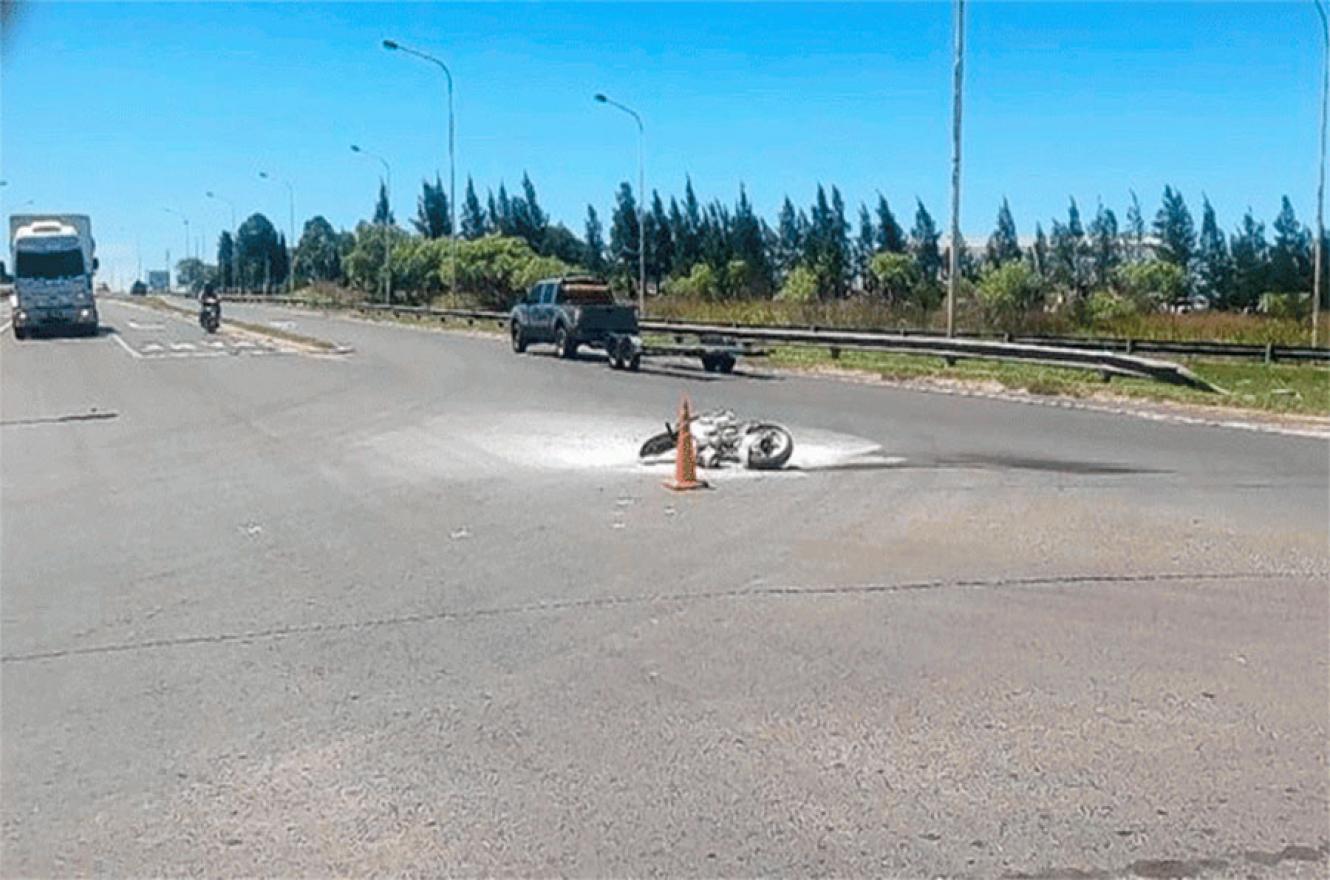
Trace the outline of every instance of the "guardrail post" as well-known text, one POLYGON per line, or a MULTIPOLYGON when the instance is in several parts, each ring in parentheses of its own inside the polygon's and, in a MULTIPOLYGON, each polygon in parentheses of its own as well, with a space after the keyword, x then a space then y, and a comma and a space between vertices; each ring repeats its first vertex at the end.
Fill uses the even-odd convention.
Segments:
POLYGON ((836 360, 840 358, 841 351, 840 347, 834 345, 829 347, 829 352, 831 359, 836 360))
POLYGON ((1267 341, 1264 354, 1264 363, 1269 364, 1273 363, 1275 359, 1273 343, 1267 341))
POLYGON ((1133 354, 1135 349, 1135 339, 1127 338, 1125 346, 1125 353, 1129 354, 1133 354))

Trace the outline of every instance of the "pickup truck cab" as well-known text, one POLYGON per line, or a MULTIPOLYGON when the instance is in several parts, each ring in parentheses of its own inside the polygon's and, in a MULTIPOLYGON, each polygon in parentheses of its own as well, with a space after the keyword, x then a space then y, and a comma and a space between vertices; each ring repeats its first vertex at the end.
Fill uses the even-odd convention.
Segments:
POLYGON ((638 334, 638 321, 635 307, 616 303, 607 285, 587 275, 542 280, 535 284, 525 297, 514 307, 509 321, 513 351, 522 354, 530 343, 553 343, 558 357, 575 358, 579 346, 604 349, 615 339, 638 334))

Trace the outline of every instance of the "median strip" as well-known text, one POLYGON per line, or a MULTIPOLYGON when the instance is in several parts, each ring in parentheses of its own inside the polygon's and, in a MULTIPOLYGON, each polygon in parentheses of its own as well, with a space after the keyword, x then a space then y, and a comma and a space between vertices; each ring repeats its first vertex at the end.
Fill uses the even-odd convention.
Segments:
MULTIPOLYGON (((353 351, 352 347, 280 328, 224 317, 223 322, 223 330, 239 335, 250 334, 276 339, 315 354, 347 354, 353 351)), ((150 297, 130 304, 144 306, 178 315, 194 315, 193 311, 174 304, 158 297, 150 297)))

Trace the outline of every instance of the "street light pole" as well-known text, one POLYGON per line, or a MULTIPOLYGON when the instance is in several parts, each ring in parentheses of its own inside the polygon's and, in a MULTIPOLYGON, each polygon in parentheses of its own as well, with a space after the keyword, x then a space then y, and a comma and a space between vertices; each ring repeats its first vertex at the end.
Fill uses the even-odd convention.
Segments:
POLYGON ((959 250, 961 246, 960 221, 961 149, 964 34, 964 0, 956 0, 955 11, 955 43, 953 97, 953 147, 952 170, 951 240, 948 281, 947 308, 947 334, 949 338, 954 336, 955 302, 959 268, 959 250))
MULTIPOLYGON (((190 221, 183 213, 168 207, 164 207, 164 210, 169 213, 180 217, 183 221, 185 232, 185 236, 186 246, 184 250, 182 259, 188 259, 190 252, 190 244, 191 240, 189 226, 190 228, 190 221)), ((167 271, 170 271, 169 261, 168 259, 167 271)))
POLYGON ((1321 0, 1316 0, 1315 4, 1321 19, 1325 50, 1323 62, 1323 71, 1318 168, 1317 214, 1317 230, 1314 251, 1314 267, 1311 338, 1313 348, 1319 343, 1319 314, 1325 265, 1323 252, 1325 235, 1323 218, 1326 154, 1327 122, 1327 102, 1330 98, 1330 25, 1327 21, 1327 13, 1321 0))
MULTIPOLYGON (((283 179, 279 181, 287 187, 289 199, 289 237, 288 246, 290 250, 290 256, 288 260, 287 279, 288 295, 293 295, 295 253, 296 249, 295 229, 294 188, 288 180, 283 179)), ((259 171, 259 178, 276 182, 275 178, 271 177, 267 172, 259 171)))
POLYGON ((443 61, 427 53, 404 46, 392 40, 383 40, 384 49, 392 51, 400 51, 437 65, 445 74, 447 86, 448 122, 448 145, 450 176, 449 198, 451 250, 450 257, 450 291, 455 297, 458 293, 456 283, 457 254, 459 233, 457 226, 457 204, 455 188, 455 125, 453 105, 453 79, 450 70, 443 61))
POLYGON ((239 285, 237 257, 238 253, 238 229, 236 225, 236 215, 234 202, 211 191, 206 191, 206 197, 224 202, 229 207, 230 213, 232 241, 231 256, 231 272, 232 288, 238 290, 239 285))
MULTIPOLYGON (((385 304, 391 305, 391 226, 390 217, 385 217, 384 225, 385 251, 385 269, 384 288, 385 304)), ((387 160, 378 155, 364 150, 357 145, 352 144, 350 149, 355 152, 377 160, 383 165, 385 176, 385 194, 389 204, 389 213, 391 213, 391 169, 387 160)))
POLYGON ((639 269, 638 302, 639 316, 645 317, 645 290, 646 286, 645 271, 645 245, 644 222, 645 191, 644 180, 644 126, 641 116, 634 110, 621 103, 609 98, 604 93, 598 93, 593 98, 598 102, 612 106, 630 115, 636 123, 639 133, 638 155, 639 179, 637 206, 639 241, 638 255, 639 269))

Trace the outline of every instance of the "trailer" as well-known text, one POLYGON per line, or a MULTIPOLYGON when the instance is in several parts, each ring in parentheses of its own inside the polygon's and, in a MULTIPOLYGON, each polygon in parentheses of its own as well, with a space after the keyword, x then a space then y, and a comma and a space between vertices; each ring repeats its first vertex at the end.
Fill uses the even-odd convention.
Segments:
POLYGON ((684 344, 682 335, 675 335, 676 344, 645 344, 639 334, 609 334, 603 343, 610 369, 635 371, 639 370, 643 358, 662 357, 699 358, 706 373, 732 373, 739 357, 757 357, 765 355, 764 351, 747 348, 731 337, 715 335, 699 335, 697 344, 684 344))

